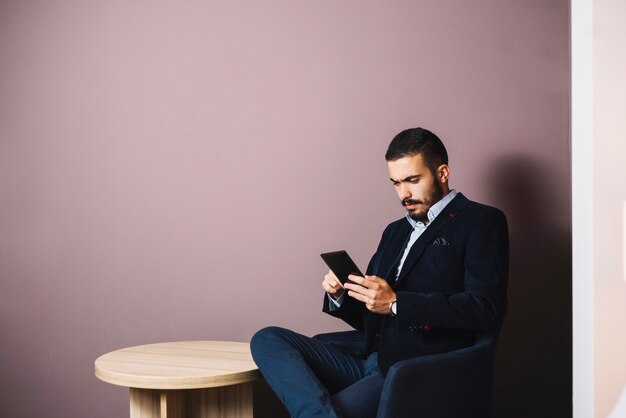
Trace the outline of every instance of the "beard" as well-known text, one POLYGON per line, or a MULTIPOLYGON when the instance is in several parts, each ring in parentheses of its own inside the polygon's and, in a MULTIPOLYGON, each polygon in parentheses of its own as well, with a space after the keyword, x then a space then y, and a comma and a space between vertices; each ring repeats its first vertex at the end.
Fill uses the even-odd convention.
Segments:
POLYGON ((416 209, 408 210, 410 217, 416 221, 426 224, 428 223, 428 216, 427 218, 428 211, 433 205, 443 198, 443 193, 444 195, 442 184, 434 180, 431 188, 429 189, 428 194, 424 200, 406 199, 401 200, 404 207, 411 204, 420 205, 424 208, 421 210, 416 209))

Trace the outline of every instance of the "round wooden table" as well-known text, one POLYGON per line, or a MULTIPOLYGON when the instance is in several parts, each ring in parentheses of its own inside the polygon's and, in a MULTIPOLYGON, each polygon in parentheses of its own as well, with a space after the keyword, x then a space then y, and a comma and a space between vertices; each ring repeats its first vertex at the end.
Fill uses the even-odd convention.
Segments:
POLYGON ((130 388, 130 418, 210 418, 214 417, 227 418, 248 418, 253 416, 252 390, 252 382, 261 376, 251 356, 248 343, 210 341, 185 341, 143 345, 121 349, 100 356, 95 362, 95 374, 99 379, 112 384, 130 388))

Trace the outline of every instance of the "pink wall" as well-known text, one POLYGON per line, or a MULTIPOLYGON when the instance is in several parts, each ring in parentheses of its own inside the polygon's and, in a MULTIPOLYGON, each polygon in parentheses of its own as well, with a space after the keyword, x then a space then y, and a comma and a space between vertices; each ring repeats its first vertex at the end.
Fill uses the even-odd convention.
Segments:
POLYGON ((0 8, 0 416, 110 417, 127 415, 127 392, 96 380, 92 363, 99 354, 125 346, 158 341, 189 339, 247 340, 257 328, 274 323, 311 334, 345 327, 321 313, 321 279, 325 269, 318 253, 346 247, 364 267, 384 226, 404 214, 388 182, 383 155, 390 138, 405 127, 423 126, 436 131, 450 148, 453 186, 471 198, 501 207, 509 216, 512 244, 510 310, 501 341, 496 380, 496 413, 500 417, 566 416, 571 403, 569 116, 568 1, 323 1, 209 2, 34 0, 2 0, 0 8))

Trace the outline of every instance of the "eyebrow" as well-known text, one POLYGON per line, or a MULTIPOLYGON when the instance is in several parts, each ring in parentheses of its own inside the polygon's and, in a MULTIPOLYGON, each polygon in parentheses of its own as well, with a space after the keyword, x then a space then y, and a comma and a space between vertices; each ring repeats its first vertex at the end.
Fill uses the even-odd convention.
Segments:
POLYGON ((419 174, 415 174, 417 175, 412 175, 405 178, 401 180, 395 180, 392 178, 389 179, 394 183, 409 182, 413 180, 421 178, 421 175, 419 174))

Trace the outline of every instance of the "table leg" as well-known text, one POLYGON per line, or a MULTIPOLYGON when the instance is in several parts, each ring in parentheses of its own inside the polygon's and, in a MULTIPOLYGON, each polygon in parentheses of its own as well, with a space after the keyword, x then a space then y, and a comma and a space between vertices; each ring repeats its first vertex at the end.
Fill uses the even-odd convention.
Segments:
POLYGON ((253 392, 253 383, 249 383, 213 388, 185 390, 155 390, 130 388, 130 418, 253 418, 253 404, 252 400, 253 392))
POLYGON ((160 396, 159 391, 142 389, 130 388, 130 418, 160 418, 160 396))
POLYGON ((189 413, 189 417, 194 418, 253 418, 253 384, 250 382, 242 384, 220 387, 216 388, 200 389, 188 391, 188 396, 187 400, 190 407, 189 413))
POLYGON ((174 390, 154 390, 130 388, 130 418, 184 418, 185 414, 185 392, 174 390))

